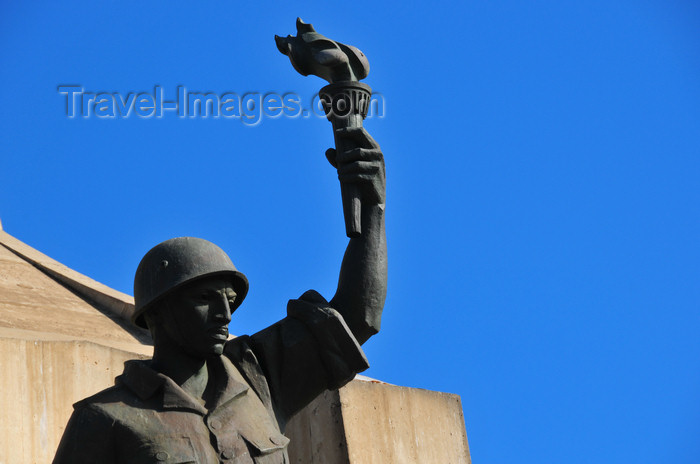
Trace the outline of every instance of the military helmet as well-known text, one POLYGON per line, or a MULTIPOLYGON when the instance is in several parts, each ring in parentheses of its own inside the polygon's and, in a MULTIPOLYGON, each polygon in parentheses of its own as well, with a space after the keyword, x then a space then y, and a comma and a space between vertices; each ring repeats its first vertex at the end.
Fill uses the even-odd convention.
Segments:
POLYGON ((220 248, 207 240, 191 237, 179 237, 162 242, 151 249, 142 259, 136 271, 134 285, 135 310, 131 318, 132 322, 140 327, 147 328, 143 314, 149 309, 160 299, 188 282, 205 277, 218 275, 231 277, 234 290, 237 296, 234 304, 231 308, 231 313, 241 304, 247 293, 249 284, 245 275, 238 271, 226 253, 220 248))

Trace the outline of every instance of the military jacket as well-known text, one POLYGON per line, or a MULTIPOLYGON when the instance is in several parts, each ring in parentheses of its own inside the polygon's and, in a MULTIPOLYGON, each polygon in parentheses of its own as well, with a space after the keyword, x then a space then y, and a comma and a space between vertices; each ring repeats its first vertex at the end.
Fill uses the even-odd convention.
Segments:
POLYGON ((316 292, 308 291, 299 300, 289 300, 287 318, 251 336, 241 336, 226 343, 223 356, 215 356, 207 361, 211 385, 215 389, 214 400, 208 410, 203 404, 180 388, 172 379, 151 369, 149 361, 126 361, 123 375, 116 378, 114 386, 76 404, 54 460, 54 464, 232 463, 281 464, 288 463, 287 446, 289 441, 283 434, 286 423, 292 416, 325 390, 339 388, 369 366, 363 352, 341 316, 316 292))

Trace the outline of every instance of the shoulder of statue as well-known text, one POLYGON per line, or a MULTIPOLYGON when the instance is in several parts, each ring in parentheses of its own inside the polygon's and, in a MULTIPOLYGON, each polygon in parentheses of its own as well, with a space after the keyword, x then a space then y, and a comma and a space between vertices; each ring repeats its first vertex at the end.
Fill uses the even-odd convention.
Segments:
POLYGON ((236 364, 240 363, 244 358, 246 352, 251 350, 250 343, 250 336, 246 335, 241 335, 243 336, 238 336, 227 341, 224 346, 224 353, 230 360, 236 364))
POLYGON ((75 410, 78 410, 87 408, 100 409, 99 405, 123 401, 124 396, 130 394, 127 389, 119 385, 115 385, 77 402, 73 406, 75 410))

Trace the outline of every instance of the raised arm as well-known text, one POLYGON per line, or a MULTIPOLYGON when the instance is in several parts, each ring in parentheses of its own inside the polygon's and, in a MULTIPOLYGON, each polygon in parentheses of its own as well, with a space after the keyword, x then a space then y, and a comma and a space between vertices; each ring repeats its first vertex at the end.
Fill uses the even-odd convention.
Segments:
POLYGON ((385 211, 385 167, 382 153, 379 146, 363 127, 338 129, 335 136, 344 138, 349 141, 348 145, 358 147, 338 154, 335 149, 330 149, 325 153, 331 164, 337 168, 340 184, 355 184, 361 197, 362 211, 362 235, 350 239, 341 266, 337 291, 331 302, 331 306, 341 313, 358 341, 362 344, 379 331, 386 294, 387 276, 387 256, 384 215, 385 211))
POLYGON ((297 36, 274 37, 280 52, 288 56, 295 69, 303 75, 313 74, 330 82, 319 93, 327 116, 333 125, 337 150, 331 148, 325 153, 332 165, 337 168, 341 186, 347 235, 351 237, 342 263, 337 291, 331 302, 332 306, 341 313, 358 341, 363 343, 379 330, 382 312, 386 295, 387 263, 384 223, 385 189, 385 173, 383 157, 379 146, 363 128, 362 123, 368 107, 371 89, 358 81, 369 75, 369 63, 365 55, 355 47, 332 40, 316 32, 312 25, 296 19, 297 36))

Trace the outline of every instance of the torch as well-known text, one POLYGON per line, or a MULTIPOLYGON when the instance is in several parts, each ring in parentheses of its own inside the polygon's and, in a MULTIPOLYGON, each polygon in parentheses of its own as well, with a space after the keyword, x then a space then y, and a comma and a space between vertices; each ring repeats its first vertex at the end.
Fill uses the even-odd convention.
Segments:
MULTIPOLYGON (((316 32, 312 25, 305 23, 298 17, 296 23, 297 35, 284 38, 275 35, 275 41, 280 52, 288 56, 294 68, 304 76, 313 74, 330 82, 318 92, 327 119, 331 122, 334 132, 334 139, 337 153, 341 153, 356 147, 351 146, 353 142, 336 135, 338 129, 363 127, 363 120, 367 115, 372 89, 367 85, 358 81, 367 77, 369 70, 369 62, 363 53, 355 47, 334 41, 316 32)), ((357 187, 352 184, 340 184, 347 237, 356 237, 361 235, 361 202, 357 187)))

